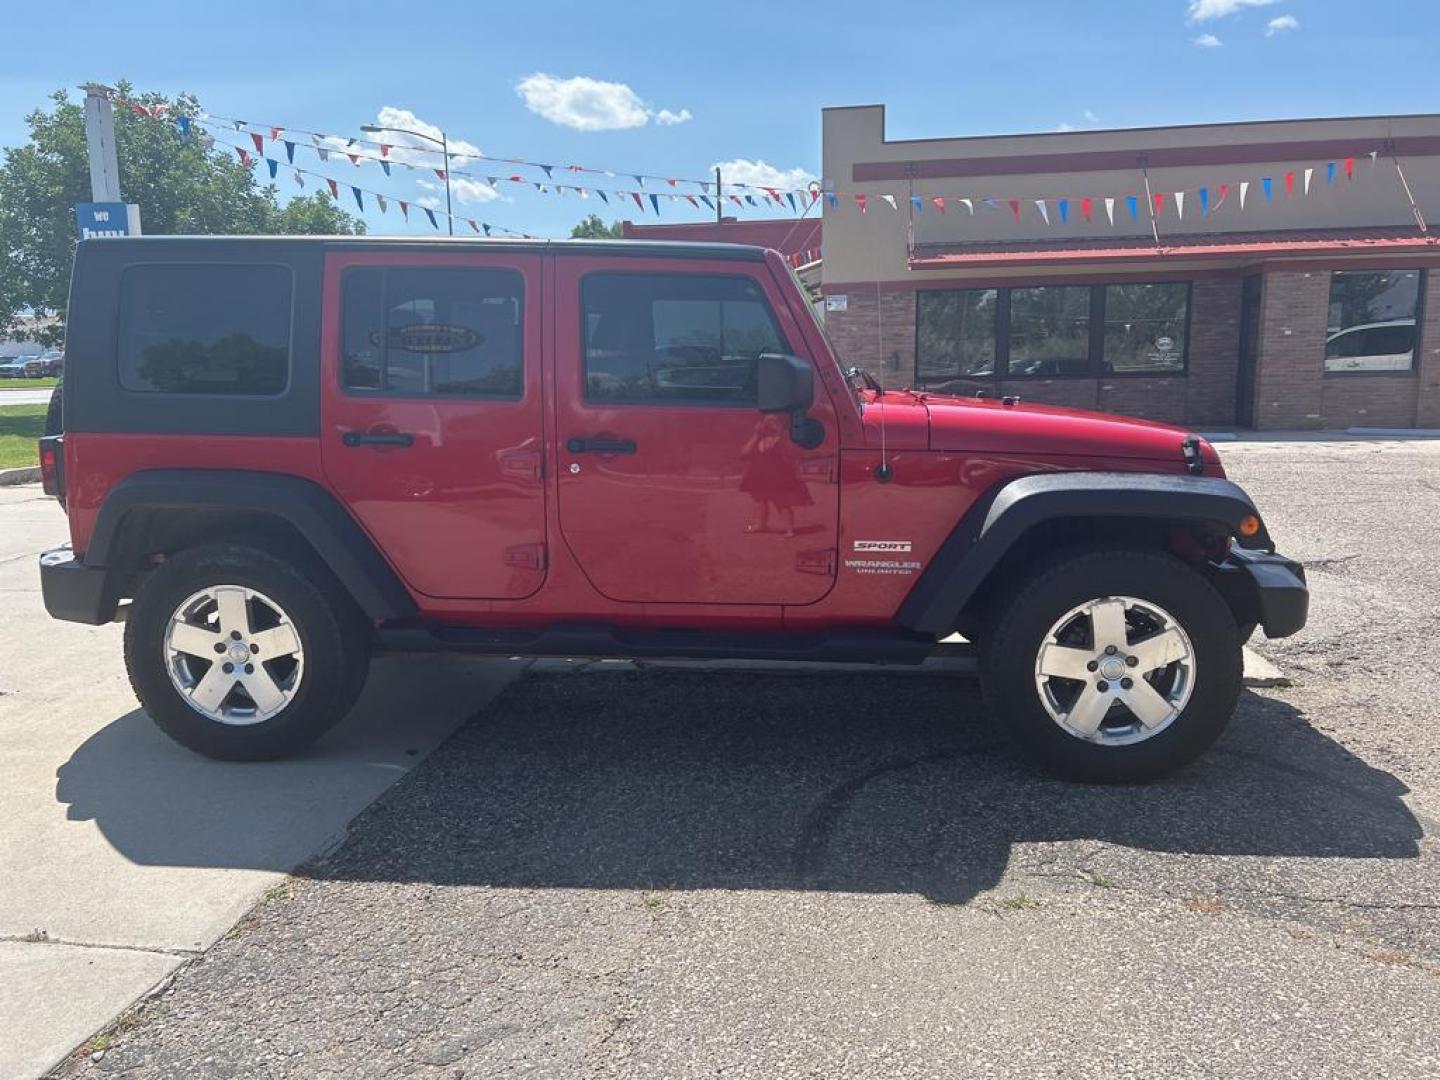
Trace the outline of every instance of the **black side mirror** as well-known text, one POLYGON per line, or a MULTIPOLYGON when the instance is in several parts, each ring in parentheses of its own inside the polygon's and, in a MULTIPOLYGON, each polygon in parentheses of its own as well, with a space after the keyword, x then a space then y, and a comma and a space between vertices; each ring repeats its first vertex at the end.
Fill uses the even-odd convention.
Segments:
POLYGON ((796 356, 776 353, 764 353, 759 356, 757 362, 758 409, 765 413, 787 412, 798 414, 809 408, 814 401, 814 373, 810 362, 796 356))

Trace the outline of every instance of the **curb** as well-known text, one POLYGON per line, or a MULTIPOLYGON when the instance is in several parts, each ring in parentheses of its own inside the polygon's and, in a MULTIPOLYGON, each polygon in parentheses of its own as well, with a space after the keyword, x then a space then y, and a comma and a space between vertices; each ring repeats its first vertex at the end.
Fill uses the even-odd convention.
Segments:
POLYGON ((0 487, 20 485, 39 482, 41 478, 40 467, 36 466, 7 469, 0 470, 0 487))

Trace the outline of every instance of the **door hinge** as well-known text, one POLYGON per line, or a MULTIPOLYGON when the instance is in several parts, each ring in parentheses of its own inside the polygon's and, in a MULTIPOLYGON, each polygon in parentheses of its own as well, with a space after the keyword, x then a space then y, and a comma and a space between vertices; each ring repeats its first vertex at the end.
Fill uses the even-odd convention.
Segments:
POLYGON ((833 576, 835 572, 837 557, 836 548, 806 550, 796 554, 796 569, 802 573, 833 576))
POLYGON ((510 546, 504 549, 503 558, 504 564, 515 569, 538 570, 545 570, 547 565, 547 549, 545 543, 535 543, 510 546))

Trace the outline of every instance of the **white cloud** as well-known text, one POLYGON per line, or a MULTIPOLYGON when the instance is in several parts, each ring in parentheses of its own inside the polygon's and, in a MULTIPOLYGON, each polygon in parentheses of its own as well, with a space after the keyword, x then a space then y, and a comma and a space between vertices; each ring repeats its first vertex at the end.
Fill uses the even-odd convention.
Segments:
POLYGON ((1267 23, 1265 33, 1267 37, 1273 37, 1278 33, 1296 30, 1300 25, 1298 19, 1290 15, 1284 15, 1272 19, 1267 23))
POLYGON ((1278 2, 1278 0, 1190 0, 1186 15, 1190 22, 1201 22, 1232 15, 1243 9, 1268 6, 1278 2))
POLYGON ((1204 33, 1193 39, 1193 43, 1197 46, 1209 49, 1222 47, 1223 43, 1221 39, 1215 35, 1210 33, 1204 33))
POLYGON ((1056 130, 1059 132, 1067 132, 1074 131, 1075 129, 1074 125, 1068 122, 1063 121, 1057 125, 1056 130))
MULTIPOLYGON (((381 156, 377 143, 390 147, 383 157, 395 166, 409 166, 433 176, 430 171, 445 168, 438 143, 429 140, 441 138, 442 130, 409 110, 386 105, 377 112, 375 126, 393 130, 361 133, 353 145, 346 136, 326 135, 317 144, 332 154, 358 153, 373 159, 381 156)), ((502 197, 493 187, 480 181, 453 174, 481 160, 482 152, 477 146, 465 140, 447 136, 453 196, 462 203, 483 203, 502 197)), ((443 192, 443 181, 419 179, 419 186, 443 192)), ((379 164, 371 160, 367 167, 376 168, 379 164)), ((427 205, 426 200, 415 200, 421 205, 427 205)))
POLYGON ((1087 108, 1083 110, 1082 114, 1085 120, 1092 125, 1098 123, 1098 116, 1091 110, 1087 108))
POLYGON ((515 89, 531 111, 558 125, 584 131, 620 130, 643 127, 653 118, 657 124, 668 126, 689 121, 693 117, 688 110, 652 109, 627 84, 599 80, 583 76, 561 78, 544 73, 535 73, 520 81, 515 89))
POLYGON ((723 184, 745 184, 758 187, 770 187, 778 189, 796 189, 805 187, 817 179, 816 175, 802 168, 780 169, 761 160, 737 159, 711 164, 711 172, 720 169, 723 184))
MULTIPOLYGON (((492 185, 468 177, 451 173, 450 180, 451 193, 455 202, 463 205, 484 203, 503 198, 492 185)), ((418 179, 418 186, 428 191, 443 193, 445 189, 444 182, 438 179, 418 179)))

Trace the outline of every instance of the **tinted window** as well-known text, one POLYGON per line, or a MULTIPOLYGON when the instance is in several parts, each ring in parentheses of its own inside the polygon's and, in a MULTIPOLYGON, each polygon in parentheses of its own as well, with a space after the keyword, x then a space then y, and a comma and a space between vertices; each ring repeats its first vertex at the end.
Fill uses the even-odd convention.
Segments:
POLYGON ((1184 283, 1135 283, 1109 286, 1105 289, 1104 368, 1109 373, 1178 373, 1185 369, 1187 315, 1190 287, 1184 283))
POLYGON ((788 351, 760 287, 752 279, 718 276, 593 274, 584 279, 582 293, 586 400, 639 404, 657 402, 752 404, 756 401, 756 359, 761 353, 788 351))
POLYGON ((523 278, 517 272, 499 269, 447 268, 439 269, 358 269, 347 271, 343 280, 342 319, 342 381, 347 390, 407 396, 447 395, 521 397, 523 385, 523 278))
POLYGON ((969 290, 922 290, 917 295, 917 377, 921 384, 947 379, 993 374, 996 349, 996 316, 998 293, 996 289, 973 289, 969 290))
POLYGON ((178 393, 253 395, 277 395, 284 391, 289 377, 293 277, 285 266, 205 265, 143 265, 125 270, 121 280, 117 363, 120 385, 127 390, 178 393))
POLYGON ((1047 286, 1011 289, 1009 369, 1011 375, 1059 375, 1086 374, 1088 370, 1091 289, 1083 286, 1047 286))
POLYGON ((1336 372, 1409 371, 1413 366, 1417 303, 1420 294, 1421 272, 1416 270, 1401 271, 1336 271, 1331 277, 1325 370, 1336 372))

